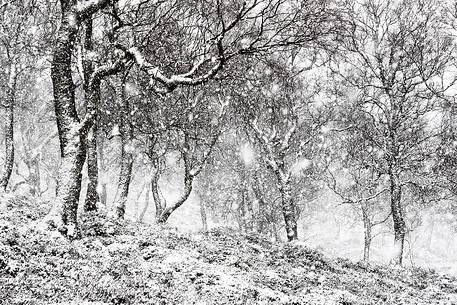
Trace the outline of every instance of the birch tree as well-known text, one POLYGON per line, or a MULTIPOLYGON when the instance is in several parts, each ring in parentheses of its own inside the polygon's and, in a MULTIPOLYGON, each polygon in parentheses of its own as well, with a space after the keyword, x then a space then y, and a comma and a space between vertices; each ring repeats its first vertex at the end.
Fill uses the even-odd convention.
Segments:
MULTIPOLYGON (((72 55, 75 47, 76 39, 81 24, 90 18, 102 8, 109 4, 108 0, 89 1, 61 0, 60 4, 61 14, 60 25, 54 46, 51 73, 53 88, 56 117, 60 143, 61 163, 59 171, 59 183, 56 201, 45 221, 55 227, 62 233, 72 238, 77 237, 79 233, 77 222, 77 210, 81 187, 82 169, 86 155, 86 137, 93 123, 95 112, 100 96, 98 90, 92 90, 85 117, 81 119, 76 110, 75 87, 72 75, 72 55)), ((95 89, 104 77, 121 69, 126 60, 122 59, 115 62, 99 68, 93 72, 90 78, 90 86, 95 89)))
MULTIPOLYGON (((247 123, 255 137, 260 149, 262 158, 277 181, 277 188, 281 197, 281 208, 285 223, 286 234, 289 241, 298 239, 297 227, 298 211, 297 199, 293 195, 294 180, 301 176, 301 172, 310 169, 312 164, 312 149, 317 141, 321 128, 326 121, 327 114, 315 104, 317 94, 316 89, 305 87, 299 71, 285 66, 285 59, 266 61, 266 66, 258 65, 258 69, 263 69, 267 74, 259 77, 261 85, 248 81, 246 96, 241 98, 246 102, 246 108, 243 109, 246 114, 247 123)), ((254 75, 260 71, 254 71, 254 75)), ((307 182, 312 185, 311 181, 307 182)))
POLYGON ((46 220, 65 234, 71 237, 77 236, 77 206, 81 184, 81 171, 86 155, 86 137, 94 122, 99 95, 97 90, 91 90, 92 94, 86 115, 80 119, 76 111, 74 85, 71 73, 72 65, 71 57, 75 47, 75 39, 82 24, 102 9, 108 9, 113 22, 105 34, 113 39, 113 46, 116 50, 116 59, 96 69, 91 76, 91 87, 96 88, 103 78, 118 71, 133 62, 151 79, 151 87, 159 94, 168 94, 180 86, 194 86, 205 83, 216 75, 224 66, 227 61, 238 56, 268 51, 274 48, 285 48, 291 45, 313 45, 335 34, 336 30, 334 7, 320 1, 288 1, 278 0, 241 2, 203 1, 196 3, 189 1, 175 1, 145 2, 129 1, 118 3, 105 0, 90 1, 62 0, 60 4, 61 14, 60 27, 57 34, 53 52, 52 77, 54 88, 54 97, 62 160, 59 178, 58 198, 46 220), (165 68, 166 58, 171 54, 179 56, 184 64, 165 68), (164 53, 161 46, 174 46, 174 53, 164 53), (176 35, 164 36, 163 29, 176 35), (132 32, 143 33, 142 35, 132 35, 132 32), (187 48, 176 48, 179 44, 187 48), (151 40, 159 35, 161 39, 151 40))
POLYGON ((338 73, 344 78, 344 84, 354 89, 354 116, 361 115, 365 118, 352 130, 361 134, 368 148, 373 152, 366 165, 388 177, 390 206, 394 228, 394 242, 396 250, 392 262, 396 264, 402 264, 405 235, 408 231, 402 194, 410 187, 414 186, 414 177, 424 173, 426 161, 430 155, 432 140, 438 134, 427 123, 428 116, 436 110, 439 102, 438 93, 443 93, 455 82, 445 77, 446 70, 451 62, 453 49, 452 41, 440 28, 439 3, 432 1, 381 1, 369 0, 347 4, 351 8, 349 17, 350 25, 345 46, 348 52, 343 65, 338 67, 338 73))
POLYGON ((24 84, 21 79, 26 71, 30 72, 32 70, 30 64, 37 55, 37 50, 38 46, 36 42, 41 35, 35 26, 36 22, 35 17, 37 1, 29 1, 15 2, 11 1, 6 3, 0 7, 0 64, 2 68, 1 78, 4 85, 0 86, 1 90, 2 105, 6 111, 6 118, 4 127, 5 133, 5 161, 3 165, 3 170, 0 179, 0 185, 1 191, 5 192, 7 188, 13 169, 15 157, 15 148, 14 141, 15 109, 17 106, 18 92, 24 84))

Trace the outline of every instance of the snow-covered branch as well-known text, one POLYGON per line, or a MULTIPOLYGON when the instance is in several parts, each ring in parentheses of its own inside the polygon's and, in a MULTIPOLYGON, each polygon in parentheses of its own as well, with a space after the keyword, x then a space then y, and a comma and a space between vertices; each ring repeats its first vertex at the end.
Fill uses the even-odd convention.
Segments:
POLYGON ((182 74, 178 74, 167 76, 161 71, 159 67, 153 65, 146 60, 137 47, 134 47, 127 50, 127 51, 133 58, 140 68, 146 72, 151 78, 151 79, 159 82, 166 87, 163 89, 159 88, 155 88, 157 92, 166 93, 173 91, 177 86, 182 85, 193 86, 203 84, 216 75, 218 71, 222 69, 224 61, 223 54, 219 54, 219 57, 205 58, 200 59, 188 72, 182 74), (206 73, 196 76, 202 65, 210 61, 214 63, 213 67, 209 69, 206 73))
POLYGON ((78 14, 78 16, 84 18, 85 16, 89 16, 95 13, 100 9, 104 7, 109 4, 110 0, 79 0, 76 5, 76 11, 78 14))

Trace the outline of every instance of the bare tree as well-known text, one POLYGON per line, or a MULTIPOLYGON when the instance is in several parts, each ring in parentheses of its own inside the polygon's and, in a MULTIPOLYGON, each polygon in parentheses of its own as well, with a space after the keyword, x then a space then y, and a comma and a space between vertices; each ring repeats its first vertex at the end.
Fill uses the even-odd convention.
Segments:
POLYGON ((0 185, 1 191, 5 192, 7 188, 13 169, 15 157, 14 134, 15 117, 14 116, 17 105, 18 85, 22 86, 20 78, 25 72, 31 70, 29 64, 36 53, 34 41, 39 35, 39 33, 31 33, 29 27, 33 28, 35 21, 33 17, 29 17, 28 13, 35 10, 35 1, 23 1, 21 2, 8 2, 0 7, 0 21, 1 25, 0 30, 0 63, 3 71, 0 77, 5 85, 1 86, 2 92, 1 96, 3 101, 2 105, 6 111, 6 119, 4 128, 5 132, 5 161, 3 171, 0 180, 0 185))
POLYGON ((432 1, 383 1, 369 0, 361 3, 353 2, 347 5, 351 8, 348 17, 350 24, 345 45, 347 51, 344 64, 338 67, 338 73, 344 78, 344 84, 354 89, 351 95, 357 108, 352 108, 354 117, 360 115, 365 118, 352 130, 361 134, 366 148, 373 152, 365 161, 367 166, 388 177, 390 205, 394 227, 394 241, 396 252, 392 261, 396 264, 402 264, 405 236, 408 230, 402 196, 405 189, 414 185, 413 177, 425 169, 424 165, 431 151, 431 141, 437 134, 428 126, 426 117, 437 109, 440 93, 444 92, 453 84, 455 80, 446 81, 445 72, 452 59, 452 40, 440 28, 439 3, 432 1))
MULTIPOLYGON (((151 78, 151 86, 159 93, 168 93, 180 86, 194 86, 205 83, 217 74, 228 60, 237 56, 269 51, 274 48, 283 48, 293 45, 312 45, 334 34, 336 26, 334 8, 326 3, 314 0, 290 2, 278 0, 223 3, 219 1, 203 1, 198 5, 186 1, 134 2, 117 3, 106 0, 87 1, 64 0, 60 2, 61 14, 61 22, 54 46, 52 68, 52 79, 54 87, 54 97, 62 160, 59 178, 58 198, 46 220, 70 237, 77 236, 77 206, 81 185, 81 171, 86 155, 86 137, 94 122, 99 95, 97 90, 92 90, 85 117, 80 119, 76 111, 74 85, 71 73, 72 67, 71 57, 74 50, 76 36, 81 25, 93 15, 104 8, 108 8, 113 19, 113 28, 107 30, 109 38, 113 38, 113 46, 119 51, 116 59, 95 69, 90 79, 91 87, 96 88, 104 77, 117 72, 133 61, 151 78), (168 61, 157 62, 155 55, 151 61, 148 56, 158 50, 156 44, 149 44, 152 38, 162 36, 158 41, 164 41, 165 36, 161 29, 170 30, 179 41, 166 41, 166 45, 174 46, 173 50, 190 50, 185 54, 173 54, 187 62, 183 66, 165 71, 161 66, 168 61), (131 37, 133 32, 146 34, 131 37), (177 45, 187 45, 187 48, 178 48, 177 45)), ((166 59, 171 54, 165 54, 166 59)))
MULTIPOLYGON (((267 72, 263 77, 263 83, 259 87, 248 81, 247 96, 242 99, 247 101, 246 108, 242 109, 247 115, 248 125, 253 133, 259 145, 262 157, 277 181, 277 187, 281 197, 281 208, 285 223, 286 234, 289 241, 298 239, 297 228, 297 221, 299 213, 297 202, 298 198, 294 196, 293 186, 301 175, 301 171, 305 171, 311 168, 312 153, 314 145, 318 140, 318 135, 322 126, 327 121, 327 114, 316 106, 315 99, 317 92, 315 88, 306 88, 299 70, 294 68, 294 61, 292 57, 292 68, 286 68, 285 59, 268 61, 265 66, 259 64, 257 73, 262 70, 267 72)), ((311 181, 307 181, 310 187, 312 185, 311 181)), ((308 78, 305 82, 312 83, 308 78)))

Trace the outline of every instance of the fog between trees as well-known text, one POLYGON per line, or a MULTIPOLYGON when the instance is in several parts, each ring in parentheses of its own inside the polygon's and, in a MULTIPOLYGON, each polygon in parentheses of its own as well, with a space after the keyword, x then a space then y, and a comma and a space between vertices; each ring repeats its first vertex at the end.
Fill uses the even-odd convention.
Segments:
POLYGON ((171 223, 182 230, 186 223, 205 231, 215 226, 231 226, 247 233, 261 233, 276 241, 302 242, 317 246, 337 256, 347 256, 368 262, 371 257, 399 265, 433 257, 450 269, 453 263, 440 253, 456 249, 456 149, 455 100, 456 10, 454 2, 408 0, 402 1, 296 0, 111 1, 107 0, 15 1, 0 1, 0 93, 2 104, 2 166, 0 181, 2 192, 49 198, 50 212, 41 222, 47 230, 59 232, 70 239, 80 239, 80 215, 96 210, 104 211, 108 223, 128 218, 140 222, 171 223))

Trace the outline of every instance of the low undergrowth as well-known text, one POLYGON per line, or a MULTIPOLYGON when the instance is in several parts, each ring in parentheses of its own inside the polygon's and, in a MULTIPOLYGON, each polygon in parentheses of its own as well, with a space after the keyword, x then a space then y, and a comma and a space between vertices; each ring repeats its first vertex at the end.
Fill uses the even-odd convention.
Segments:
POLYGON ((36 225, 49 207, 49 203, 17 197, 11 197, 0 200, 0 303, 9 304, 314 304, 457 304, 457 283, 455 278, 439 275, 432 270, 409 268, 392 268, 388 266, 362 264, 341 259, 331 260, 299 243, 275 244, 259 235, 244 235, 232 230, 220 229, 203 234, 181 234, 169 227, 125 222, 120 223, 106 222, 102 213, 89 213, 82 218, 83 239, 70 242, 57 233, 43 230, 36 225))

